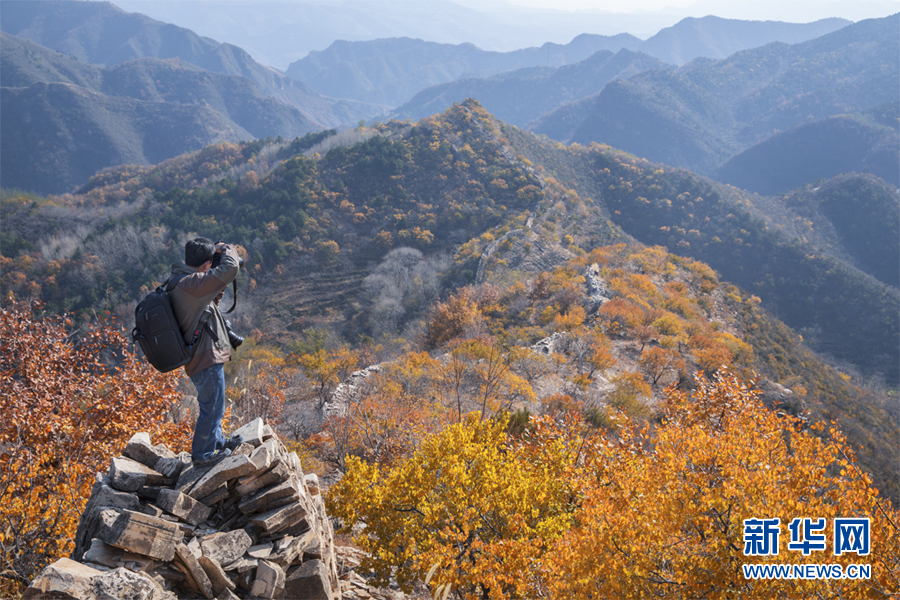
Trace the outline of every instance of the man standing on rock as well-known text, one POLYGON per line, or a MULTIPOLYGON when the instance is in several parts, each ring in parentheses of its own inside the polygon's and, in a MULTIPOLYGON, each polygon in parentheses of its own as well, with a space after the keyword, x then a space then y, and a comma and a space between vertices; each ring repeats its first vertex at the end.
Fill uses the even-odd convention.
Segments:
POLYGON ((218 308, 225 289, 237 276, 240 267, 239 256, 232 246, 222 243, 215 244, 207 238, 199 237, 186 242, 184 262, 172 265, 168 291, 173 310, 185 339, 193 339, 195 332, 201 332, 192 360, 184 368, 197 390, 199 413, 194 432, 191 454, 196 466, 210 466, 230 454, 242 441, 238 436, 225 439, 221 424, 225 411, 225 392, 224 363, 230 360, 232 350, 225 321, 218 308), (215 254, 220 254, 217 266, 212 267, 215 254))

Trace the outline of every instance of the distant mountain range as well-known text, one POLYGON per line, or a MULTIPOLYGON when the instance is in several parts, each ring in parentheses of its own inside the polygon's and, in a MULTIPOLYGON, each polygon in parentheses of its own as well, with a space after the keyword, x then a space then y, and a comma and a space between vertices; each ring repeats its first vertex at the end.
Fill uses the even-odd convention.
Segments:
POLYGON ((530 48, 509 52, 484 51, 471 44, 449 45, 408 38, 394 38, 360 42, 336 41, 323 52, 312 52, 302 60, 292 63, 286 71, 287 75, 304 82, 321 93, 329 96, 356 99, 373 99, 385 106, 385 112, 409 100, 422 89, 467 77, 489 76, 526 67, 560 66, 580 61, 599 51, 638 47, 641 40, 626 33, 612 37, 584 34, 565 45, 547 43, 539 48, 530 48))
POLYGON ((336 43, 291 65, 288 76, 256 62, 242 49, 100 2, 5 0, 0 16, 2 69, 2 185, 46 193, 68 192, 102 168, 125 163, 150 164, 215 143, 282 136, 286 138, 374 119, 406 98, 410 100, 389 113, 395 119, 421 119, 471 97, 503 120, 563 142, 602 143, 657 161, 693 170, 759 193, 777 193, 841 173, 861 170, 900 184, 896 92, 900 84, 900 15, 848 25, 836 18, 803 25, 769 22, 745 22, 718 18, 686 19, 643 42, 633 35, 580 35, 567 44, 550 44, 509 52, 482 51, 471 44, 450 45, 403 38, 336 43), (782 40, 720 57, 734 50, 775 40, 782 40), (679 68, 674 64, 704 54, 679 68))
POLYGON ((261 92, 297 109, 308 118, 324 127, 356 122, 379 113, 378 109, 365 103, 325 98, 305 85, 255 61, 241 48, 199 36, 190 30, 153 20, 141 14, 127 13, 107 2, 77 2, 61 0, 50 0, 35 2, 19 0, 5 0, 0 15, 0 30, 68 55, 80 61, 97 65, 110 66, 142 58, 170 59, 176 58, 211 72, 248 78, 258 86, 261 92))
POLYGON ((425 89, 390 114, 393 119, 419 119, 442 111, 455 102, 468 98, 476 98, 491 112, 506 122, 523 127, 561 105, 599 92, 610 80, 626 78, 650 68, 665 69, 674 68, 659 60, 638 52, 623 49, 616 53, 603 49, 582 61, 558 68, 540 67, 525 68, 487 78, 464 78, 425 89))
POLYGON ((627 34, 609 36, 582 34, 566 45, 548 43, 538 48, 528 48, 511 52, 493 52, 482 50, 471 44, 450 45, 405 38, 396 38, 356 42, 336 41, 324 51, 312 53, 287 67, 286 74, 310 85, 314 90, 329 96, 377 102, 396 107, 410 100, 419 91, 427 87, 463 78, 492 76, 502 72, 528 67, 557 67, 581 61, 601 50, 616 52, 623 49, 641 52, 664 62, 679 65, 699 57, 724 58, 740 50, 757 47, 776 41, 795 43, 812 39, 837 30, 850 23, 842 19, 827 19, 807 24, 732 20, 710 16, 699 19, 688 18, 644 41, 627 34))
POLYGON ((532 124, 531 130, 565 142, 601 142, 653 160, 709 174, 737 154, 781 131, 806 123, 841 114, 867 110, 896 100, 900 82, 900 14, 888 18, 863 21, 808 42, 791 45, 778 43, 736 53, 725 60, 698 59, 677 70, 650 70, 625 80, 613 80, 599 94, 560 107, 532 124))
POLYGON ((2 76, 2 114, 0 180, 4 187, 25 189, 45 194, 70 191, 102 168, 125 163, 151 164, 222 141, 235 141, 282 136, 290 138, 370 117, 378 111, 372 105, 323 97, 304 84, 254 62, 242 49, 201 37, 188 30, 124 12, 108 3, 51 1, 27 2, 6 0, 0 13, 2 76))
POLYGON ((312 51, 323 51, 336 40, 359 41, 407 37, 449 45, 471 43, 485 51, 507 52, 551 42, 563 45, 584 32, 611 36, 627 31, 643 40, 680 19, 671 13, 643 12, 614 13, 598 10, 572 11, 512 6, 503 1, 433 0, 422 2, 407 0, 351 0, 339 2, 266 0, 198 0, 163 2, 156 0, 114 0, 118 7, 190 29, 202 35, 237 45, 247 50, 260 62, 283 70, 312 51))
POLYGON ((250 79, 205 71, 180 60, 141 59, 101 69, 8 34, 0 33, 0 68, 2 72, 2 112, 0 116, 0 178, 4 187, 28 189, 42 193, 60 193, 72 190, 101 169, 118 164, 153 164, 216 142, 248 140, 281 135, 293 137, 322 129, 322 125, 290 106, 262 93, 250 79))

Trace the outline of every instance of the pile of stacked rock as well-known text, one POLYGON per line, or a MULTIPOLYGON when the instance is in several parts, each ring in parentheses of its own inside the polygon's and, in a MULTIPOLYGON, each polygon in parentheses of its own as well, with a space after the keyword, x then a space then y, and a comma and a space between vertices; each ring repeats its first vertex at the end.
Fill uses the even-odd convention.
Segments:
POLYGON ((228 457, 208 468, 196 468, 187 453, 176 455, 161 444, 154 446, 146 433, 138 433, 128 443, 122 456, 113 458, 107 473, 99 476, 78 527, 72 559, 62 559, 46 568, 32 583, 23 598, 141 598, 145 600, 171 600, 175 598, 233 599, 237 598, 335 600, 342 597, 332 532, 315 474, 304 475, 298 456, 288 451, 269 426, 258 419, 237 430, 245 442, 228 457))

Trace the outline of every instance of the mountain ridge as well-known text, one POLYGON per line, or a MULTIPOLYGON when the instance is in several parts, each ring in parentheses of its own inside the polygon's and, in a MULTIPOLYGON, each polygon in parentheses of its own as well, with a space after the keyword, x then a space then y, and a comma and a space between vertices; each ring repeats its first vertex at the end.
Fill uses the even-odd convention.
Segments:
POLYGON ((732 20, 709 16, 701 19, 686 19, 644 41, 626 34, 616 36, 580 35, 564 46, 548 43, 538 48, 529 48, 503 53, 480 50, 471 44, 450 45, 407 38, 393 38, 361 42, 337 41, 323 51, 315 51, 290 65, 285 72, 327 95, 363 100, 373 96, 393 108, 411 100, 415 93, 427 88, 422 81, 435 85, 474 75, 490 76, 514 69, 539 66, 562 66, 583 60, 601 50, 616 52, 624 49, 643 53, 667 63, 682 64, 700 56, 725 58, 734 52, 778 40, 793 42, 810 39, 844 26, 849 22, 838 19, 827 19, 805 24, 732 20), (442 53, 442 63, 435 63, 423 78, 420 61, 438 52, 442 53), (715 39, 715 44, 704 43, 704 39, 715 39), (741 29, 740 35, 733 33, 734 28, 741 29))
POLYGON ((300 82, 286 77, 276 70, 259 64, 244 49, 200 36, 187 29, 154 20, 138 13, 127 13, 108 2, 70 2, 62 0, 35 2, 8 0, 0 17, 0 29, 52 49, 66 53, 81 61, 98 65, 111 66, 141 58, 180 59, 212 72, 249 78, 266 94, 303 112, 308 118, 328 127, 349 123, 378 114, 378 110, 365 102, 325 98, 300 82))
POLYGON ((290 106, 262 94, 250 79, 213 73, 177 59, 141 59, 101 69, 1 32, 0 63, 3 69, 3 104, 0 152, 3 186, 57 194, 76 188, 101 169, 122 163, 151 164, 221 141, 240 141, 286 134, 294 137, 323 127, 290 106), (40 160, 34 160, 35 148, 44 147, 40 160), (60 138, 68 140, 67 145, 54 142, 60 138), (91 103, 80 100, 90 96, 91 103))
POLYGON ((683 167, 707 174, 738 152, 780 131, 805 122, 843 113, 865 110, 896 99, 895 89, 900 85, 900 62, 893 48, 897 46, 900 14, 888 18, 861 22, 808 42, 792 45, 774 43, 760 48, 739 52, 720 62, 698 59, 674 71, 652 69, 625 80, 615 80, 594 96, 561 107, 539 119, 530 128, 560 141, 583 143, 602 142, 652 160, 683 167))

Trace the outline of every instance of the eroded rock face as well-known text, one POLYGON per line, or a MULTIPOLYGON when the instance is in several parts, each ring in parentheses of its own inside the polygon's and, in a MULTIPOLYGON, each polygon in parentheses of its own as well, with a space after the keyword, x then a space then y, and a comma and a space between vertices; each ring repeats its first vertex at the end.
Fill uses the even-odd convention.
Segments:
POLYGON ((99 476, 78 528, 75 551, 70 559, 61 559, 45 569, 30 585, 23 598, 67 598, 85 600, 113 598, 153 600, 176 600, 180 598, 296 598, 290 590, 314 590, 314 596, 337 600, 342 597, 333 544, 333 533, 315 477, 304 476, 298 457, 288 451, 269 426, 258 419, 237 431, 246 440, 231 456, 210 467, 199 469, 185 455, 177 455, 163 446, 153 446, 147 433, 136 434, 126 447, 125 456, 113 458, 108 472, 99 476))

